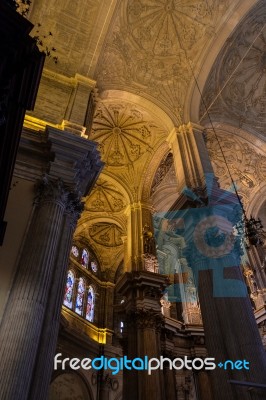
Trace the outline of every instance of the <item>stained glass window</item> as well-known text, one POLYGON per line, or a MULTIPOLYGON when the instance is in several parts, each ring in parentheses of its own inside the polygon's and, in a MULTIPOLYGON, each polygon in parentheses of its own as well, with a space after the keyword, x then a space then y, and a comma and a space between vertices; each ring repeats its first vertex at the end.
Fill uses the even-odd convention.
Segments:
POLYGON ((76 304, 75 308, 75 312, 80 315, 82 315, 83 309, 83 304, 85 288, 85 282, 83 278, 79 278, 77 290, 76 304))
POLYGON ((98 268, 98 266, 96 262, 94 261, 92 261, 91 264, 91 268, 94 273, 96 273, 98 268))
POLYGON ((67 280, 65 290, 65 292, 63 304, 68 307, 71 308, 72 308, 73 304, 73 299, 74 281, 74 275, 72 271, 68 271, 67 280))
POLYGON ((71 254, 75 255, 73 256, 77 258, 79 255, 79 251, 77 247, 76 246, 72 246, 71 250, 71 254))
POLYGON ((92 286, 90 285, 88 289, 87 305, 86 310, 86 319, 91 322, 93 322, 94 318, 94 312, 95 296, 95 292, 92 286))
POLYGON ((81 262, 82 266, 85 266, 83 267, 88 268, 89 258, 89 254, 87 250, 85 249, 82 250, 81 262))

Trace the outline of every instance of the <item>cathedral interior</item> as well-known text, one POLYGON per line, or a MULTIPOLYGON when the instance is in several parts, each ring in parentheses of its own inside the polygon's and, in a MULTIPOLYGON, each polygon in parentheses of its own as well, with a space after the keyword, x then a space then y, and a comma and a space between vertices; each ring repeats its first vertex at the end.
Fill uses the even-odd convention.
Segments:
POLYGON ((0 217, 0 355, 0 400, 266 400, 266 32, 266 0, 4 0, 0 6, 0 184, 1 188, 0 217), (212 370, 197 368, 170 368, 167 361, 162 369, 154 369, 151 374, 139 369, 120 369, 117 373, 105 368, 94 369, 71 368, 69 359, 120 358, 125 355, 129 358, 205 359, 212 356, 222 366, 212 370), (55 368, 54 358, 57 353, 67 362, 55 368), (226 360, 234 360, 227 369, 226 360))

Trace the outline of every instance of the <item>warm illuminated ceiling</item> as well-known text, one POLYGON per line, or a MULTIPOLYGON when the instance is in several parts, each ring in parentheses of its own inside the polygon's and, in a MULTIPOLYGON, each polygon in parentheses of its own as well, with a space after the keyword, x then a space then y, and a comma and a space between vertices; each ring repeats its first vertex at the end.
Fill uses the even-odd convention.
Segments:
POLYGON ((47 34, 50 30, 54 35, 46 39, 48 46, 50 42, 56 49, 59 62, 56 66, 51 60, 47 60, 46 67, 61 74, 71 77, 77 73, 96 80, 101 93, 109 88, 133 93, 150 100, 164 110, 172 119, 175 125, 179 125, 187 118, 184 114, 185 102, 188 96, 193 80, 191 69, 197 74, 212 51, 212 44, 219 39, 215 46, 216 53, 240 19, 256 1, 252 0, 95 0, 56 0, 49 0, 45 2, 34 0, 29 18, 35 23, 41 23, 40 34, 47 34), (224 28, 230 24, 230 30, 224 28))

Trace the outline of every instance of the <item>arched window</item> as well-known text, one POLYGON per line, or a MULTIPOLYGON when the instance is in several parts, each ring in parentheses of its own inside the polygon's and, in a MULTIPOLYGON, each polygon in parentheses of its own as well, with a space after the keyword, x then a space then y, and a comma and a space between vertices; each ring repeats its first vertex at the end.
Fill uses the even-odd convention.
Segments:
POLYGON ((86 311, 86 319, 91 322, 93 322, 94 318, 94 314, 95 296, 95 292, 92 286, 90 285, 88 288, 87 302, 86 311))
POLYGON ((86 268, 88 268, 89 258, 89 254, 87 250, 85 249, 82 250, 81 261, 81 265, 86 268))
POLYGON ((97 262, 96 261, 92 261, 91 264, 91 268, 94 273, 97 273, 98 267, 97 262))
POLYGON ((72 271, 70 270, 69 269, 67 276, 67 280, 65 290, 64 299, 63 304, 69 308, 72 308, 73 304, 73 299, 74 281, 74 275, 72 271))
POLYGON ((83 313, 83 306, 85 287, 85 282, 83 278, 81 278, 83 277, 79 278, 77 290, 77 295, 76 300, 75 311, 77 314, 82 315, 83 313))
POLYGON ((71 249, 71 255, 72 255, 76 258, 78 258, 79 254, 79 250, 78 250, 77 246, 73 245, 71 249))

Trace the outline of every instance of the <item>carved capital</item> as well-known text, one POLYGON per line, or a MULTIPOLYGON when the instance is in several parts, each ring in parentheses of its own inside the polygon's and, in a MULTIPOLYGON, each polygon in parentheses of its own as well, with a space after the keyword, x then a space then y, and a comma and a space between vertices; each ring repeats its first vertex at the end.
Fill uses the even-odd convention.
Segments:
POLYGON ((44 175, 40 181, 35 185, 36 194, 34 203, 37 204, 48 202, 54 202, 58 203, 62 205, 66 205, 68 197, 68 192, 62 180, 59 178, 56 180, 51 179, 48 175, 44 175))
POLYGON ((70 217, 72 221, 73 224, 75 225, 84 207, 84 203, 82 203, 80 197, 77 193, 73 192, 71 192, 68 194, 66 207, 66 212, 70 217))
POLYGON ((139 310, 133 311, 127 314, 127 326, 130 327, 136 326, 139 329, 148 329, 146 328, 157 330, 155 331, 160 331, 163 323, 163 318, 161 314, 156 313, 152 310, 145 310, 141 309, 139 310))

